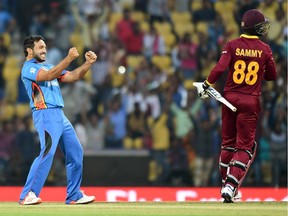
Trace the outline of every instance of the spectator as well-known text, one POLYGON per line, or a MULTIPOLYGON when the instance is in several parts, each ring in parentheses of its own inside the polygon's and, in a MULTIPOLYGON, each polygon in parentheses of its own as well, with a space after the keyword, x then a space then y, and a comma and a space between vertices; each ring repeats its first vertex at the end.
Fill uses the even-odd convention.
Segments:
POLYGON ((49 18, 50 18, 49 24, 50 22, 51 31, 55 33, 55 38, 57 38, 57 40, 55 40, 55 44, 61 51, 63 55, 66 55, 67 50, 71 47, 70 40, 69 40, 71 33, 73 29, 73 24, 69 16, 66 12, 63 5, 60 5, 60 3, 55 1, 50 3, 50 8, 51 10, 49 18))
POLYGON ((213 22, 215 20, 216 16, 216 12, 214 8, 213 7, 213 3, 209 0, 203 0, 202 3, 202 7, 199 9, 195 11, 194 10, 193 17, 193 21, 195 24, 199 22, 213 22))
POLYGON ((277 53, 276 59, 283 59, 287 57, 287 53, 284 48, 283 45, 284 38, 285 36, 285 32, 283 31, 287 25, 287 21, 285 13, 282 9, 278 9, 275 13, 275 20, 272 20, 271 23, 270 31, 272 31, 267 35, 269 42, 269 44, 272 50, 272 52, 277 53))
POLYGON ((31 22, 29 30, 30 34, 35 35, 42 35, 46 37, 46 35, 50 26, 49 25, 49 18, 47 12, 44 8, 43 4, 39 3, 36 3, 33 7, 33 11, 32 22, 31 22))
MULTIPOLYGON (((168 104, 163 106, 161 114, 158 118, 153 118, 152 116, 148 117, 147 121, 149 132, 151 136, 152 141, 151 152, 151 159, 150 164, 156 164, 156 174, 155 179, 150 179, 154 185, 160 185, 167 184, 169 179, 170 172, 170 168, 168 156, 169 152, 170 144, 170 133, 169 129, 167 125, 168 121, 168 108, 169 110, 168 104)), ((150 172, 152 171, 150 166, 150 172)))
POLYGON ((88 112, 84 110, 80 113, 79 118, 81 119, 77 125, 75 125, 75 129, 79 139, 82 137, 82 141, 80 140, 80 141, 83 146, 84 154, 84 155, 91 154, 104 149, 104 123, 103 121, 97 113, 93 111, 89 112, 88 112))
POLYGON ((111 99, 110 104, 108 111, 105 115, 105 148, 112 149, 122 149, 123 147, 123 140, 127 134, 126 127, 126 120, 127 122, 126 115, 126 99, 120 95, 116 95, 111 99))
POLYGON ((206 101, 201 108, 200 115, 195 119, 197 123, 195 121, 196 128, 195 132, 196 136, 196 140, 194 145, 195 153, 195 161, 193 173, 193 181, 195 187, 207 187, 210 179, 213 166, 214 159, 213 144, 213 136, 216 132, 218 127, 219 122, 216 115, 213 111, 215 107, 211 107, 208 100, 206 101))
POLYGON ((195 155, 195 151, 193 148, 193 141, 195 138, 195 130, 194 132, 195 126, 193 120, 192 120, 189 108, 186 102, 185 106, 184 104, 180 107, 176 105, 176 103, 171 101, 170 110, 172 115, 173 121, 173 136, 181 141, 187 152, 189 163, 189 168, 194 163, 195 155))
POLYGON ((66 114, 67 117, 73 122, 75 122, 76 115, 78 115, 81 111, 85 110, 87 112, 92 108, 92 104, 90 100, 91 97, 96 94, 96 91, 94 87, 89 83, 83 80, 79 80, 78 82, 72 83, 68 85, 64 85, 62 89, 63 99, 64 97, 65 102, 65 106, 63 109, 66 114), (77 106, 74 105, 77 104, 77 106))
MULTIPOLYGON (((179 51, 179 47, 178 46, 174 46, 171 51, 171 60, 173 68, 175 68, 175 71, 180 71, 181 64, 181 60, 180 60, 178 55, 179 51)), ((179 44, 179 39, 177 36, 176 41, 175 45, 176 44, 179 44)))
POLYGON ((178 45, 178 57, 181 63, 180 69, 184 80, 189 79, 195 79, 197 75, 198 68, 197 61, 197 56, 198 56, 197 52, 198 46, 194 43, 191 41, 191 37, 190 33, 185 33, 183 37, 183 38, 178 45))
POLYGON ((185 96, 186 91, 183 87, 180 82, 180 79, 176 76, 169 76, 167 80, 168 84, 169 82, 168 90, 167 90, 171 95, 173 103, 179 107, 179 108, 185 105, 186 105, 185 96))
POLYGON ((88 137, 87 139, 87 134, 85 126, 85 121, 83 117, 82 113, 86 113, 87 111, 88 110, 85 110, 81 111, 77 116, 74 124, 75 128, 75 131, 79 140, 79 141, 81 144, 83 148, 84 151, 87 147, 87 143, 88 137))
POLYGON ((5 9, 1 1, 0 4, 0 34, 7 33, 9 33, 11 35, 14 30, 16 25, 16 21, 14 17, 6 10, 5 9))
MULTIPOLYGON (((267 132, 266 136, 261 137, 259 143, 259 150, 258 148, 259 154, 260 166, 261 166, 260 170, 261 176, 261 183, 265 185, 272 185, 272 174, 271 157, 271 153, 269 139, 269 130, 267 130, 267 126, 263 125, 266 128, 262 128, 265 130, 266 129, 267 131, 266 134, 267 132)), ((261 133, 264 135, 265 133, 266 132, 261 133)))
MULTIPOLYGON (((79 4, 75 4, 79 10, 79 12, 85 16, 88 16, 92 14, 98 15, 101 14, 101 6, 102 0, 79 0, 78 3, 79 4)), ((77 2, 76 0, 75 3, 77 2)))
POLYGON ((18 124, 18 126, 16 136, 16 147, 18 148, 21 158, 21 164, 17 164, 21 167, 21 182, 25 182, 27 176, 31 165, 33 161, 37 156, 40 149, 39 144, 37 140, 37 136, 31 129, 31 125, 32 125, 31 121, 31 117, 24 117, 23 119, 19 119, 18 124))
POLYGON ((127 40, 125 44, 124 42, 124 45, 127 51, 127 54, 138 55, 142 54, 143 46, 143 40, 144 34, 140 28, 139 23, 137 22, 132 22, 131 27, 132 31, 130 35, 127 36, 127 40))
POLYGON ((142 149, 143 147, 143 138, 145 133, 146 127, 146 117, 145 113, 141 111, 139 102, 135 102, 133 112, 130 113, 127 117, 127 133, 124 144, 126 149, 142 149))
POLYGON ((47 35, 46 37, 46 41, 48 56, 47 54, 46 62, 53 65, 56 65, 62 60, 63 56, 61 51, 55 44, 55 35, 52 33, 49 34, 51 35, 47 35))
POLYGON ((158 34, 154 26, 152 24, 148 32, 144 34, 143 41, 143 53, 144 55, 148 61, 149 62, 151 62, 151 57, 154 55, 163 55, 166 53, 166 49, 164 39, 160 34, 158 34))
POLYGON ((145 100, 147 104, 147 107, 146 112, 150 111, 151 115, 153 118, 157 118, 160 116, 161 112, 161 104, 159 96, 161 92, 160 89, 160 84, 158 83, 157 82, 154 86, 153 83, 146 87, 148 88, 147 92, 145 96, 145 100))
POLYGON ((134 10, 136 11, 140 11, 146 14, 147 13, 147 9, 148 3, 149 0, 134 0, 134 10))
POLYGON ((131 84, 131 86, 129 86, 127 93, 127 113, 129 114, 134 112, 136 107, 135 104, 137 103, 141 112, 146 112, 147 108, 147 105, 144 99, 144 95, 142 93, 139 89, 141 87, 137 86, 134 82, 134 84, 131 84))
POLYGON ((139 64, 138 66, 133 69, 133 70, 135 77, 135 85, 139 87, 140 89, 143 86, 147 86, 147 85, 150 81, 150 76, 151 72, 150 70, 151 64, 144 58, 139 64))
POLYGON ((200 72, 197 77, 196 75, 197 78, 202 77, 207 77, 204 75, 206 75, 211 71, 213 67, 216 62, 215 60, 218 55, 217 54, 216 44, 211 43, 212 40, 205 33, 199 32, 198 34, 199 44, 197 48, 197 64, 200 72))
POLYGON ((176 0, 178 1, 174 1, 174 8, 176 12, 181 12, 179 13, 186 12, 190 12, 190 11, 192 0, 176 0))
POLYGON ((105 146, 103 145, 105 144, 104 137, 104 133, 105 127, 104 122, 101 116, 98 114, 94 112, 90 112, 88 116, 87 122, 85 126, 86 126, 87 140, 87 145, 86 152, 96 152, 100 150, 103 150, 105 146))
POLYGON ((147 12, 150 18, 149 21, 150 25, 151 25, 155 22, 162 22, 167 21, 171 22, 170 16, 170 12, 168 8, 168 0, 156 0, 158 1, 152 0, 148 0, 148 5, 147 12))
MULTIPOLYGON (((271 132, 269 141, 270 141, 271 158, 272 166, 273 186, 277 188, 279 187, 279 185, 286 181, 285 179, 281 179, 281 173, 286 173, 287 176, 287 135, 287 125, 285 125, 284 116, 286 115, 283 115, 283 111, 279 111, 277 117, 278 117, 276 120, 271 132)), ((287 119, 287 115, 286 117, 285 119, 287 119)))
MULTIPOLYGON (((238 23, 240 23, 242 17, 245 12, 251 9, 254 9, 258 7, 260 1, 256 0, 242 0, 237 2, 238 6, 237 8, 236 6, 234 13, 235 21, 238 23)), ((239 30, 241 30, 240 27, 239 25, 239 30)))
POLYGON ((171 142, 171 146, 169 150, 169 161, 171 169, 169 178, 169 182, 174 186, 178 186, 191 185, 191 178, 189 170, 189 164, 188 159, 187 152, 181 140, 181 139, 172 138, 171 142))
POLYGON ((80 27, 80 30, 85 49, 87 49, 101 42, 100 39, 104 41, 109 39, 109 33, 107 29, 107 23, 109 12, 110 12, 109 1, 103 1, 100 5, 100 1, 92 0, 82 0, 77 4, 76 2, 71 4, 71 8, 73 16, 76 22, 77 27, 80 27), (81 11, 81 7, 85 7, 82 9, 81 11), (78 8, 80 4, 80 9, 78 8))
POLYGON ((0 37, 0 97, 1 99, 4 95, 5 85, 5 80, 3 74, 3 70, 5 63, 6 60, 8 55, 8 49, 5 45, 4 40, 4 38, 2 34, 0 37))
POLYGON ((100 117, 98 114, 93 111, 88 112, 84 110, 79 114, 79 116, 78 120, 75 125, 75 130, 83 147, 84 155, 91 154, 93 154, 98 151, 104 149, 104 135, 105 127, 104 122, 100 117))
POLYGON ((131 12, 130 10, 126 8, 123 12, 123 17, 116 25, 116 33, 117 39, 118 37, 121 43, 122 43, 124 47, 127 47, 128 44, 132 42, 130 40, 129 42, 129 37, 133 34, 132 25, 131 12))
POLYGON ((97 92, 91 97, 92 109, 97 112, 98 107, 104 103, 105 99, 109 98, 109 93, 108 89, 104 87, 106 84, 107 79, 108 81, 109 63, 109 52, 108 48, 109 44, 107 42, 103 42, 99 41, 99 42, 95 44, 96 49, 98 53, 97 56, 98 54, 97 62, 92 66, 91 70, 92 74, 91 81, 93 86, 96 90, 97 92))
POLYGON ((16 158, 12 156, 12 152, 17 152, 17 149, 13 151, 12 151, 15 146, 15 133, 13 129, 14 127, 13 123, 11 120, 7 120, 2 122, 2 127, 0 131, 0 174, 1 172, 0 179, 0 183, 2 184, 7 182, 5 181, 11 180, 11 175, 15 174, 14 173, 14 169, 8 169, 13 167, 14 161, 11 161, 16 158))
MULTIPOLYGON (((198 33, 199 35, 199 46, 203 45, 203 44, 200 39, 202 38, 202 36, 206 37, 209 40, 205 42, 210 45, 206 45, 213 48, 213 50, 218 48, 217 47, 218 43, 221 43, 225 34, 226 29, 221 16, 217 14, 214 22, 210 22, 208 25, 208 35, 203 35, 205 33, 198 33)), ((206 56, 204 53, 201 55, 206 56)), ((220 49, 219 52, 221 52, 220 49)))

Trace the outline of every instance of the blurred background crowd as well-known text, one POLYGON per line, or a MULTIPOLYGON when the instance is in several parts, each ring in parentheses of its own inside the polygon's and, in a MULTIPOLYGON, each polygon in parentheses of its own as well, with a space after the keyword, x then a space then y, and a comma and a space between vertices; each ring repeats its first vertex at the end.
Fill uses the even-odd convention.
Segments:
MULTIPOLYGON (((220 178, 218 172, 218 158, 221 139, 221 105, 212 99, 200 100, 192 85, 193 81, 203 81, 218 60, 223 46, 227 41, 240 36, 241 32, 240 25, 241 17, 246 10, 254 8, 260 9, 271 22, 270 32, 263 40, 271 46, 277 66, 278 75, 277 82, 263 82, 262 109, 258 126, 257 141, 259 145, 258 154, 244 185, 258 186, 287 187, 287 1, 282 0, 50 0, 0 0, 0 185, 20 185, 24 183, 29 168, 39 149, 38 138, 32 124, 28 98, 20 78, 20 69, 25 60, 22 45, 24 37, 31 34, 41 34, 45 39, 48 49, 47 62, 55 65, 67 54, 70 47, 75 45, 81 56, 70 65, 72 69, 84 61, 83 53, 90 48, 98 55, 97 61, 85 78, 73 84, 61 84, 65 105, 64 111, 73 124, 83 146, 85 156, 97 152, 110 150, 119 151, 149 151, 149 171, 147 175, 147 185, 195 186, 220 186, 220 178)), ((61 153, 57 151, 51 172, 46 183, 52 185, 62 185, 65 180, 65 167, 61 153)), ((214 87, 221 92, 225 83, 225 74, 214 87)))

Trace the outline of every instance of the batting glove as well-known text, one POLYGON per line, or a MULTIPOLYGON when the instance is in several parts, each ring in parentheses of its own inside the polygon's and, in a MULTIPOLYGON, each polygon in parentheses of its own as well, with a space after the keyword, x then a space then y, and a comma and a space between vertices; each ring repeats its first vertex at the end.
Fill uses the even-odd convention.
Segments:
POLYGON ((209 87, 210 85, 205 81, 204 80, 203 84, 198 86, 197 89, 198 94, 200 98, 204 99, 209 97, 206 91, 209 87))

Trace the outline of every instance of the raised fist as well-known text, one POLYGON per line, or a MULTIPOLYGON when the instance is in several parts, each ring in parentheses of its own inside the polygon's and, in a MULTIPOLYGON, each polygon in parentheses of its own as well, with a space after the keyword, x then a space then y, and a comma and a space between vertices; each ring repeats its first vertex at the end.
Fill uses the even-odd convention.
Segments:
POLYGON ((85 57, 86 61, 87 61, 91 64, 94 64, 92 63, 96 62, 97 58, 97 56, 93 51, 89 51, 85 53, 85 57))
POLYGON ((77 58, 78 56, 79 58, 79 55, 78 50, 74 47, 73 47, 69 49, 68 56, 69 57, 73 60, 77 58))

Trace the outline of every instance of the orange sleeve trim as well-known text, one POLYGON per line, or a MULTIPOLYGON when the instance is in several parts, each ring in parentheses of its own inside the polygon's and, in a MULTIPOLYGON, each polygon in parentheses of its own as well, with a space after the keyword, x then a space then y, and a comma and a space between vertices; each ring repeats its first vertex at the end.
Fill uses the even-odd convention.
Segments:
POLYGON ((66 71, 66 73, 62 75, 61 75, 57 78, 58 82, 63 82, 64 78, 70 71, 66 71))

